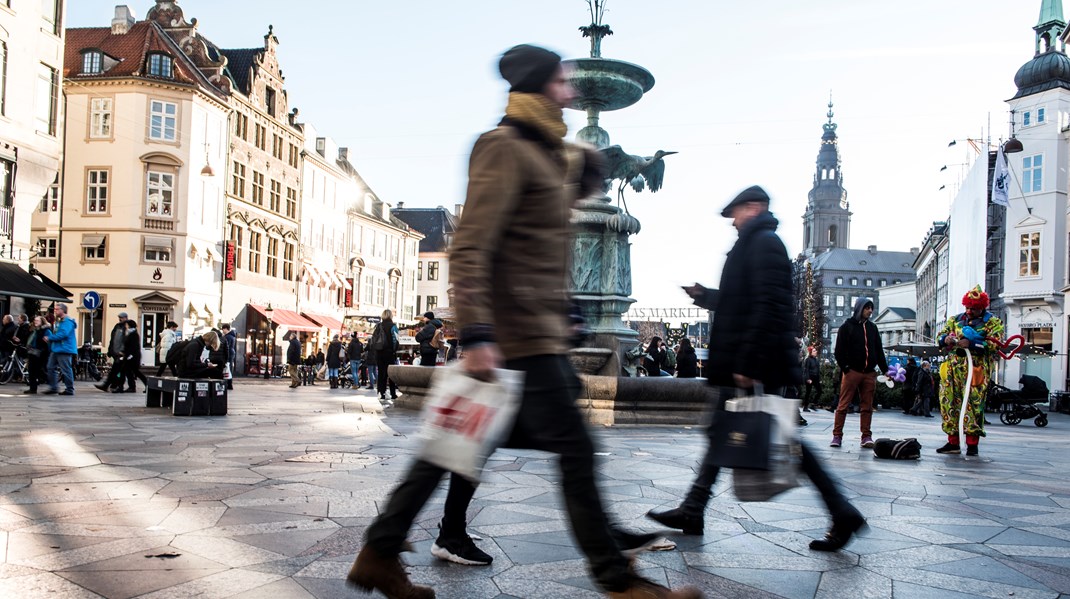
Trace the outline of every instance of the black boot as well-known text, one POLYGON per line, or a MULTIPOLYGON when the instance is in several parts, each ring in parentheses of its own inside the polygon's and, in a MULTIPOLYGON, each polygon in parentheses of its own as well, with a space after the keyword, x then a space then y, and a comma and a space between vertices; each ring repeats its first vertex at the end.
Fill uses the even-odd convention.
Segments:
POLYGON ((685 511, 684 507, 679 507, 674 509, 658 512, 652 510, 647 513, 647 517, 669 528, 682 530, 684 534, 691 535, 703 535, 704 525, 703 516, 691 514, 685 511))
POLYGON ((845 546, 850 540, 854 534, 866 526, 866 521, 862 514, 852 507, 848 505, 849 510, 845 510, 833 515, 833 521, 832 526, 823 539, 814 539, 809 546, 811 550, 830 552, 837 551, 845 546))
POLYGON ((329 387, 330 389, 334 389, 338 388, 338 379, 335 377, 330 377, 329 380, 329 387))

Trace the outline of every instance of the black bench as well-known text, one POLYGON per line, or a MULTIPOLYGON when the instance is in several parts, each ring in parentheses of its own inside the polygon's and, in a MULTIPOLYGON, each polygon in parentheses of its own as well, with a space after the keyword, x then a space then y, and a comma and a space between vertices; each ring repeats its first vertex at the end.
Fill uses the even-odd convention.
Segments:
POLYGON ((227 394, 226 381, 218 379, 196 379, 147 376, 148 388, 146 402, 146 407, 170 407, 173 415, 180 416, 227 415, 227 394))

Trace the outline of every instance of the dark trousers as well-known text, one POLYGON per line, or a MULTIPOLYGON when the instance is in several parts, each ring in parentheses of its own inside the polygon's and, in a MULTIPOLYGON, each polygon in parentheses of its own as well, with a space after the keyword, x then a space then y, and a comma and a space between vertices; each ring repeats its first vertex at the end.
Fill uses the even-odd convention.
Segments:
POLYGON ((178 377, 177 365, 171 364, 161 363, 157 371, 156 376, 158 377, 163 376, 164 372, 169 367, 173 377, 178 377))
POLYGON ((47 383, 46 365, 47 363, 47 353, 38 356, 28 355, 27 362, 27 372, 28 370, 27 381, 31 393, 36 393, 39 383, 47 383))
MULTIPOLYGON (((122 362, 123 376, 128 383, 128 389, 132 391, 136 391, 135 378, 140 380, 147 388, 147 381, 145 376, 141 371, 140 364, 133 360, 125 360, 122 362)), ((122 386, 120 382, 120 387, 122 386)))
MULTIPOLYGON (((534 449, 558 454, 564 500, 573 532, 599 585, 606 591, 619 592, 626 588, 629 580, 628 561, 621 554, 602 504, 594 473, 594 446, 583 417, 574 403, 580 392, 580 382, 565 356, 549 355, 506 361, 506 368, 525 372, 525 387, 516 423, 506 446, 515 448, 534 449)), ((381 555, 390 556, 400 553, 407 534, 417 515, 437 487, 445 470, 417 459, 391 496, 385 508, 367 530, 367 543, 381 555)))
POLYGON ((385 396, 388 385, 392 397, 396 397, 397 393, 396 385, 388 379, 388 370, 390 365, 394 364, 396 359, 393 355, 388 358, 382 358, 377 360, 377 390, 381 396, 385 396))
POLYGON ((433 367, 437 365, 438 350, 434 350, 429 352, 420 351, 421 360, 420 365, 433 367))
POLYGON ((117 357, 113 357, 112 366, 105 381, 101 384, 107 388, 122 388, 123 379, 123 361, 117 357))
MULTIPOLYGON (((800 467, 817 489, 834 519, 843 512, 853 510, 846 498, 840 491, 834 481, 823 467, 813 452, 805 443, 801 443, 802 456, 800 467)), ((715 482, 719 472, 719 467, 710 464, 713 457, 708 449, 698 474, 681 507, 687 514, 698 515, 703 513, 711 495, 711 489, 715 482)), ((735 389, 721 388, 717 394, 717 409, 714 416, 723 409, 725 399, 734 397, 735 389)), ((708 435, 714 434, 712 421, 707 430, 708 435)))
POLYGON ((822 392, 822 386, 819 379, 812 379, 813 383, 806 383, 805 390, 802 400, 802 408, 808 408, 811 404, 811 394, 812 392, 815 405, 820 404, 820 400, 822 392))

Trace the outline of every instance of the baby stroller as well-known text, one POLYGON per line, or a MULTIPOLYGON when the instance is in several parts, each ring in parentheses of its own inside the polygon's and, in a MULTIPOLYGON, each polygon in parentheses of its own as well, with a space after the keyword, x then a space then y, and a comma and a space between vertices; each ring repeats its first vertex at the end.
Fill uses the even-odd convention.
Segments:
POLYGON ((1001 422, 1007 425, 1016 425, 1026 419, 1034 419, 1034 424, 1038 427, 1045 427, 1048 423, 1048 416, 1036 405, 1049 402, 1049 393, 1046 383, 1040 378, 1030 375, 1023 375, 1019 380, 1022 389, 1016 391, 994 383, 989 384, 987 403, 999 412, 1001 422))

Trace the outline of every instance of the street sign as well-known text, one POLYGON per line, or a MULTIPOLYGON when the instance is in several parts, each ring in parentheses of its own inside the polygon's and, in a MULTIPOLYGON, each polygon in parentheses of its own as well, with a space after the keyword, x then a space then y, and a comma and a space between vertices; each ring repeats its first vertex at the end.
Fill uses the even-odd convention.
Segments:
POLYGON ((82 302, 84 307, 88 310, 94 311, 101 306, 101 299, 99 295, 96 291, 89 291, 84 294, 82 302))

